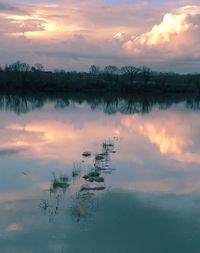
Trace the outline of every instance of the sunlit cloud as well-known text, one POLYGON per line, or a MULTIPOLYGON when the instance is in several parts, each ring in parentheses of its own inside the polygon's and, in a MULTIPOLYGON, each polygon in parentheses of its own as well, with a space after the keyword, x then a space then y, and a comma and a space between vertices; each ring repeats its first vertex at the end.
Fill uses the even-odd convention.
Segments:
POLYGON ((198 6, 186 6, 175 10, 174 13, 167 13, 165 14, 161 23, 153 26, 153 28, 149 31, 141 34, 137 36, 133 36, 129 39, 123 43, 122 47, 126 50, 130 51, 134 54, 142 54, 147 51, 151 52, 152 48, 154 51, 152 52, 159 52, 158 56, 163 57, 163 59, 167 58, 169 55, 175 58, 180 55, 185 56, 185 50, 183 50, 183 47, 187 46, 190 52, 190 46, 195 43, 195 33, 200 33, 199 25, 200 7, 198 6), (182 47, 180 52, 180 46, 182 47))
POLYGON ((176 35, 189 29, 190 27, 190 23, 189 25, 186 21, 187 14, 174 15, 170 13, 167 13, 164 17, 162 23, 158 24, 160 25, 155 25, 150 32, 145 33, 133 39, 133 41, 129 41, 124 44, 124 48, 131 49, 131 46, 135 44, 145 45, 151 47, 161 43, 168 42, 170 41, 171 36, 176 35))
POLYGON ((124 33, 120 32, 116 33, 113 37, 114 39, 120 42, 124 42, 124 41, 126 38, 124 33))

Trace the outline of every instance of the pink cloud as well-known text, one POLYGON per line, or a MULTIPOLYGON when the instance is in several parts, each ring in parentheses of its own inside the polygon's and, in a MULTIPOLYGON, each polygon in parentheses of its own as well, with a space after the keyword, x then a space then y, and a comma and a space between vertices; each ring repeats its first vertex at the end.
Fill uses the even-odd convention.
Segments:
POLYGON ((200 6, 185 6, 175 10, 173 13, 166 13, 163 18, 163 19, 158 25, 154 25, 150 31, 143 33, 137 36, 133 36, 125 41, 122 46, 126 50, 135 55, 139 56, 151 51, 156 52, 157 56, 165 60, 169 58, 173 59, 179 57, 184 57, 190 55, 197 56, 197 50, 196 45, 197 39, 196 34, 200 34, 199 22, 200 12, 200 6), (193 49, 195 45, 195 50, 193 49))

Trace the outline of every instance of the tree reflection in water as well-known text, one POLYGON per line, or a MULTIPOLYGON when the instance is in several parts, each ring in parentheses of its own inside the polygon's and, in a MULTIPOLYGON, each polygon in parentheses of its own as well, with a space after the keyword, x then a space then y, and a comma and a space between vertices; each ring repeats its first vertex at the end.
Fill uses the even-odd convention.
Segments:
POLYGON ((130 95, 132 96, 122 96, 120 97, 113 94, 101 94, 89 93, 63 94, 50 94, 46 93, 32 94, 13 94, 7 93, 5 94, 0 94, 0 109, 3 111, 11 111, 17 114, 21 114, 29 112, 43 107, 47 103, 52 103, 55 108, 65 108, 73 104, 82 104, 86 102, 91 108, 93 110, 100 108, 107 114, 114 114, 118 112, 125 114, 130 114, 139 113, 141 114, 148 113, 152 110, 154 106, 158 106, 161 109, 165 110, 169 108, 172 104, 184 102, 188 108, 195 110, 200 110, 200 96, 194 97, 182 95, 170 96, 151 96, 151 94, 144 96, 130 95))

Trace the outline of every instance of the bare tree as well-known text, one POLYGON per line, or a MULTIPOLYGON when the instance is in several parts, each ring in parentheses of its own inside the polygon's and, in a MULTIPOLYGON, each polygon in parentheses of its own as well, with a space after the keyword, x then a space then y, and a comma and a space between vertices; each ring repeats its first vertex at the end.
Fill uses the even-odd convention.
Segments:
POLYGON ((127 75, 131 81, 134 81, 136 77, 140 71, 140 69, 136 67, 132 66, 123 66, 121 69, 121 73, 127 75))
POLYGON ((31 68, 33 72, 38 71, 36 72, 41 72, 45 70, 43 65, 39 63, 35 63, 37 64, 33 64, 35 65, 31 68))
POLYGON ((18 61, 6 67, 10 70, 8 71, 19 72, 26 72, 30 71, 31 67, 29 66, 30 65, 24 62, 22 62, 18 61))
POLYGON ((151 69, 145 66, 143 66, 142 69, 142 74, 144 81, 144 82, 146 85, 149 81, 151 77, 152 73, 151 69))
POLYGON ((91 65, 90 69, 89 70, 90 73, 94 75, 98 75, 100 72, 100 67, 95 65, 91 65))
POLYGON ((115 75, 113 74, 118 74, 119 69, 115 66, 111 65, 109 65, 104 68, 104 72, 108 74, 115 75))

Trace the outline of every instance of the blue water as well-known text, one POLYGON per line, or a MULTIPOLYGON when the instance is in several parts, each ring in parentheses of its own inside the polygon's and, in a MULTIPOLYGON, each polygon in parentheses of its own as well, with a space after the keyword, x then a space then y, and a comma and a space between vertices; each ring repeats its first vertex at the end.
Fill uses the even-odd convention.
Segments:
MULTIPOLYGON (((186 107, 185 103, 175 103, 163 111, 159 105, 155 105, 148 111, 129 112, 112 107, 105 110, 105 105, 92 106, 86 102, 78 103, 71 100, 68 106, 55 106, 54 102, 46 100, 41 107, 35 107, 30 110, 15 110, 12 106, 8 108, 2 107, 0 118, 0 236, 1 252, 8 253, 36 253, 75 253, 79 252, 96 253, 102 252, 107 253, 133 253, 163 253, 168 252, 195 253, 200 251, 200 138, 199 136, 200 120, 199 111, 186 107), (99 173, 105 182, 89 182, 82 177, 95 170, 97 165, 103 168, 99 173), (67 177, 67 187, 56 187, 54 180, 60 180, 60 177, 67 177), (104 152, 107 144, 107 152, 102 161, 95 160, 95 156, 104 152), (92 156, 88 157, 81 156, 84 151, 90 151, 92 156)), ((124 107, 126 101, 119 101, 120 106, 124 107)))

